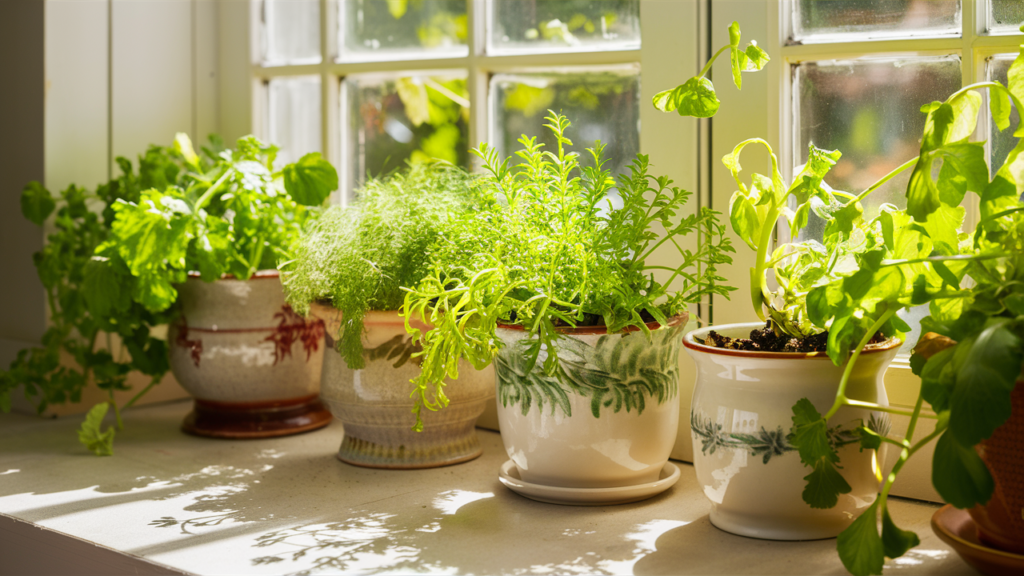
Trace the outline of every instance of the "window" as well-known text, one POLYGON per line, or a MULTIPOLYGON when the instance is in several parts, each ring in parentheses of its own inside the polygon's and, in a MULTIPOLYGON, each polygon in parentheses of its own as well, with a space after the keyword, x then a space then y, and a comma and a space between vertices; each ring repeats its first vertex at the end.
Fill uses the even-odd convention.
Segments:
POLYGON ((513 150, 521 133, 545 139, 544 118, 548 108, 566 114, 575 125, 571 136, 581 148, 598 139, 609 145, 610 167, 621 170, 640 149, 640 9, 638 0, 345 0, 263 0, 254 4, 255 131, 282 146, 281 160, 292 160, 308 152, 321 152, 340 169, 344 197, 368 178, 388 173, 410 162, 438 159, 469 167, 472 161, 469 149, 486 140, 507 154, 513 150))

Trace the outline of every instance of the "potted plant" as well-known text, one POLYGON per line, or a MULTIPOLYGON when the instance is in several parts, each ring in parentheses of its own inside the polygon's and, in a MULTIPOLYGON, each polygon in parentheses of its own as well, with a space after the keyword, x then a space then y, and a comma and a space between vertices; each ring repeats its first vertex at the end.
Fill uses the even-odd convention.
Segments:
MULTIPOLYGON (((91 191, 72 183, 56 197, 39 182, 28 183, 21 194, 21 208, 25 218, 42 227, 52 216, 53 230, 42 249, 33 258, 48 301, 49 321, 41 346, 21 350, 7 371, 0 371, 0 409, 11 410, 11 392, 23 386, 25 397, 41 414, 50 407, 87 401, 92 386, 107 400, 93 408, 78 435, 82 443, 99 455, 110 454, 115 431, 121 428, 120 411, 138 403, 168 371, 166 341, 150 329, 168 322, 168 312, 155 313, 132 301, 123 301, 119 324, 107 320, 107 310, 94 310, 95 294, 105 289, 92 274, 87 275, 95 249, 108 239, 114 218, 113 204, 120 200, 137 203, 143 189, 165 186, 176 179, 180 169, 174 148, 153 145, 137 159, 137 170, 126 157, 116 158, 121 175, 91 191), (99 423, 110 406, 118 416, 116 427, 100 432, 99 423), (131 394, 133 386, 143 386, 131 394)), ((223 147, 219 138, 211 136, 210 146, 215 150, 223 147)))
POLYGON ((165 185, 144 190, 136 202, 118 201, 111 206, 115 215, 108 240, 98 247, 84 274, 86 284, 97 288, 85 295, 93 314, 111 326, 131 325, 133 301, 154 314, 173 314, 167 340, 170 367, 183 387, 195 397, 195 407, 182 424, 186 432, 214 437, 251 438, 291 434, 327 425, 330 417, 318 399, 323 326, 300 317, 286 305, 275 265, 298 234, 301 225, 338 185, 335 169, 314 152, 276 172, 273 168, 277 148, 249 136, 238 139, 237 149, 195 153, 186 134, 178 134, 173 145, 179 170, 165 185))
MULTIPOLYGON (((915 278, 915 302, 928 301, 930 315, 922 320, 922 336, 911 358, 911 366, 923 383, 904 438, 893 438, 861 429, 861 446, 868 448, 890 443, 902 451, 876 500, 838 537, 838 553, 846 567, 852 574, 881 574, 885 557, 898 558, 920 542, 916 534, 897 528, 887 509, 887 495, 907 460, 935 440, 932 468, 932 484, 948 505, 933 516, 932 528, 970 563, 984 573, 1016 573, 1024 566, 1023 490, 1024 388, 1020 385, 1024 360, 1024 206, 1024 173, 1020 169, 1024 141, 1018 142, 1001 166, 990 171, 983 143, 969 142, 982 106, 980 91, 987 88, 989 114, 999 131, 1009 128, 1011 105, 1021 111, 1024 92, 1024 49, 1011 66, 1006 87, 992 80, 961 88, 943 103, 935 102, 921 109, 928 114, 922 147, 907 189, 907 213, 933 236, 948 239, 944 248, 915 259, 941 273, 941 283, 915 278), (957 235, 949 216, 963 213, 960 205, 968 191, 978 194, 980 218, 973 235, 957 235), (934 419, 934 428, 925 435, 915 434, 922 419, 934 419), (963 278, 970 278, 971 287, 961 288, 963 278), (938 167, 939 181, 931 179, 938 167)), ((821 434, 803 427, 807 446, 820 442, 821 434)), ((1014 136, 1024 135, 1024 128, 1019 123, 1014 136)), ((825 486, 825 491, 835 493, 840 486, 825 486)))
POLYGON ((547 152, 532 138, 522 137, 521 164, 513 165, 484 143, 475 153, 482 158, 486 175, 479 181, 485 201, 479 210, 460 215, 430 251, 429 274, 407 292, 402 310, 408 330, 421 346, 422 372, 415 378, 418 418, 447 406, 446 378, 459 379, 463 360, 480 369, 494 361, 501 435, 511 460, 502 467, 502 481, 511 488, 536 499, 569 503, 617 502, 648 497, 669 487, 679 473, 666 463, 676 435, 679 337, 687 319, 686 306, 711 293, 726 294, 715 269, 732 249, 713 212, 705 208, 687 217, 680 214, 691 194, 651 175, 646 156, 639 156, 617 187, 621 208, 611 204, 612 180, 603 166, 601 143, 589 151, 594 165, 584 168, 567 135, 570 124, 566 118, 553 112, 547 119, 558 148, 547 152), (646 258, 663 243, 679 247, 678 266, 651 266, 646 258), (696 251, 682 249, 678 239, 693 232, 706 239, 696 251), (655 271, 667 272, 661 281, 654 277, 655 271))
MULTIPOLYGON (((474 178, 460 169, 444 163, 412 164, 408 171, 369 181, 358 192, 356 200, 344 207, 333 207, 309 224, 294 249, 293 259, 282 266, 289 303, 300 313, 310 313, 326 323, 329 350, 324 357, 321 396, 345 428, 338 459, 359 466, 390 468, 423 468, 454 464, 472 459, 483 453, 474 425, 494 393, 491 369, 478 371, 464 363, 459 379, 448 381, 449 409, 424 417, 420 431, 411 430, 409 417, 415 403, 409 394, 409 381, 419 375, 419 348, 406 333, 398 310, 405 296, 402 287, 415 285, 427 272, 427 250, 440 239, 450 219, 474 208, 477 202, 474 178)), ((411 319, 410 323, 426 328, 421 319, 411 319)))

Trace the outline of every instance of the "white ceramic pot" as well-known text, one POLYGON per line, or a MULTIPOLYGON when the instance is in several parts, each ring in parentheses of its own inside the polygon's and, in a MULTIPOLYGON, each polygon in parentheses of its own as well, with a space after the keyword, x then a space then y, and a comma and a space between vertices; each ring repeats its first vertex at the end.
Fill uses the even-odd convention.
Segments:
POLYGON ((329 423, 330 415, 319 401, 319 387, 324 349, 324 325, 318 320, 308 321, 294 313, 286 303, 277 271, 260 271, 247 281, 227 278, 208 283, 192 276, 178 288, 179 319, 169 327, 168 336, 170 366, 179 383, 195 398, 195 407, 183 424, 184 431, 199 435, 232 438, 256 438, 287 435, 323 427, 329 423))
MULTIPOLYGON (((792 428, 792 405, 806 397, 823 415, 833 404, 844 367, 836 367, 824 353, 785 353, 729 350, 702 345, 710 329, 733 338, 747 338, 761 323, 716 326, 695 331, 684 336, 684 346, 697 363, 697 380, 693 395, 691 419, 695 471, 702 489, 712 505, 710 520, 716 526, 731 533, 771 540, 802 540, 835 537, 876 499, 885 455, 860 449, 858 438, 851 432, 862 423, 886 433, 891 425, 886 413, 843 407, 830 421, 831 435, 840 457, 841 473, 853 490, 839 497, 838 505, 830 509, 812 509, 801 497, 810 470, 802 465, 798 453, 787 438, 792 428)), ((866 349, 859 358, 848 384, 848 398, 888 405, 883 382, 884 372, 899 350, 899 340, 866 349)))
POLYGON ((558 378, 543 375, 544 350, 533 370, 526 371, 521 329, 499 327, 498 333, 504 344, 494 362, 496 376, 499 424, 504 445, 523 482, 541 486, 583 489, 601 489, 657 482, 676 440, 678 420, 678 361, 681 332, 689 315, 684 313, 663 326, 650 322, 651 339, 639 330, 616 334, 588 328, 567 329, 556 344, 562 373, 558 378))
POLYGON ((412 430, 414 423, 411 380, 419 374, 419 362, 410 355, 419 350, 405 330, 403 318, 395 311, 368 311, 364 319, 365 332, 363 338, 365 367, 354 371, 334 348, 333 340, 339 333, 342 313, 333 307, 313 304, 313 314, 324 320, 327 327, 329 349, 324 358, 322 398, 332 412, 344 425, 344 436, 337 457, 344 462, 365 467, 406 469, 438 467, 468 461, 479 456, 483 452, 475 429, 476 421, 494 394, 492 369, 478 371, 466 362, 461 363, 458 380, 446 380, 445 393, 450 401, 448 406, 437 411, 422 410, 423 429, 420 433, 412 430))

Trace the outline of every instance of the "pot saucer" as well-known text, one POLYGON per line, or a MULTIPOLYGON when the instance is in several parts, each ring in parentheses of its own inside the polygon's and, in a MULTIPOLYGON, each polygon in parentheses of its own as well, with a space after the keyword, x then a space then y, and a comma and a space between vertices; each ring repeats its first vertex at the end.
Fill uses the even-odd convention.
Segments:
POLYGON ((990 576, 1017 575, 1024 574, 1024 555, 1017 554, 992 548, 978 541, 976 524, 966 510, 961 510, 947 504, 938 510, 932 517, 931 526, 937 536, 952 547, 965 562, 980 572, 990 576))
POLYGON ((506 487, 523 496, 541 502, 566 505, 589 506, 611 505, 629 503, 649 498, 666 490, 675 484, 680 477, 680 470, 673 464, 667 461, 656 481, 636 485, 605 488, 575 488, 548 486, 526 482, 521 479, 518 469, 512 460, 508 460, 500 468, 499 479, 506 487))

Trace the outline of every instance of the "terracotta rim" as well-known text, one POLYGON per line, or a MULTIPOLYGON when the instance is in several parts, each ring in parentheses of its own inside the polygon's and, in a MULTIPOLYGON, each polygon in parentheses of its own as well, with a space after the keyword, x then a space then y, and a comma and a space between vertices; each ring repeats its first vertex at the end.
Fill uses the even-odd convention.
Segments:
MULTIPOLYGON (((706 330, 735 328, 744 327, 754 328, 763 325, 759 323, 738 323, 715 326, 710 326, 706 328, 689 332, 683 337, 683 345, 687 348, 704 353, 747 358, 798 359, 828 358, 827 352, 768 352, 725 349, 698 343, 695 339, 694 333, 706 330)), ((893 338, 887 341, 865 347, 862 354, 879 353, 889 351, 902 345, 903 341, 897 338, 893 338)))
MULTIPOLYGON (((965 549, 969 549, 989 561, 1008 561, 1015 564, 1024 562, 1024 555, 1016 554, 988 546, 980 542, 976 542, 962 537, 956 529, 958 519, 961 523, 969 523, 970 530, 976 530, 976 525, 966 510, 958 509, 947 503, 934 513, 931 520, 931 526, 933 530, 941 539, 954 548, 961 547, 965 549)), ((961 554, 960 550, 955 550, 961 554)))
MULTIPOLYGON (((576 335, 601 335, 608 334, 607 329, 603 326, 578 326, 576 327, 556 327, 556 331, 561 334, 576 335)), ((689 313, 685 311, 668 319, 666 326, 675 326, 686 323, 689 318, 689 313)), ((515 325, 498 323, 497 326, 504 329, 518 331, 526 331, 522 325, 515 325)), ((657 330, 663 326, 657 321, 653 321, 645 324, 648 330, 657 330)), ((620 332, 623 334, 641 330, 635 326, 629 326, 620 332)))
MULTIPOLYGON (((275 269, 270 270, 257 270, 248 280, 279 278, 281 273, 275 269)), ((238 280, 237 276, 227 273, 221 276, 220 280, 238 280)), ((201 274, 197 271, 188 271, 188 277, 197 279, 201 278, 201 274)))

